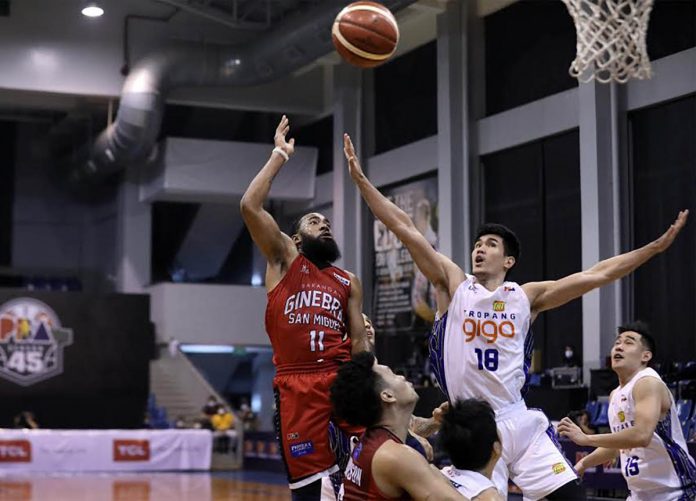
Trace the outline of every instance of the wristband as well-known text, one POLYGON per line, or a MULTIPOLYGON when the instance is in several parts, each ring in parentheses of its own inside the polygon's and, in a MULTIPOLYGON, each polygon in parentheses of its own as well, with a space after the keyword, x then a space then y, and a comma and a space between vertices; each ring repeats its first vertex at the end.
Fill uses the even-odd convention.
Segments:
POLYGON ((286 162, 289 160, 289 155, 283 150, 279 147, 274 147, 276 148, 273 148, 272 152, 277 153, 282 157, 283 157, 286 162))

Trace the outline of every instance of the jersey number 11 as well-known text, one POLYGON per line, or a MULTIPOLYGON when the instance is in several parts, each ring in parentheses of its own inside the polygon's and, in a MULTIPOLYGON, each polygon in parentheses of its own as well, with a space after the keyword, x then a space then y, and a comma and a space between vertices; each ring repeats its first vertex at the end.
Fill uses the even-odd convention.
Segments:
POLYGON ((324 346, 323 342, 324 336, 324 331, 319 331, 317 337, 317 331, 313 330, 310 333, 310 349, 312 352, 319 351, 324 351, 324 346))

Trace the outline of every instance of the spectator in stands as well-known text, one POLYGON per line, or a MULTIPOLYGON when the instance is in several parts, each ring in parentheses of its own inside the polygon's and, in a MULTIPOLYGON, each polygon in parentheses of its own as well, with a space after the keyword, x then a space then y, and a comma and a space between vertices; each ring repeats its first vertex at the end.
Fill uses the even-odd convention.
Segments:
POLYGON ((214 448, 216 452, 226 452, 229 450, 230 438, 228 434, 234 423, 234 417, 230 410, 223 405, 220 405, 216 414, 215 414, 210 418, 213 429, 215 432, 215 444, 214 448))
POLYGON ((568 367, 576 367, 580 366, 580 362, 578 358, 572 345, 566 345, 564 350, 563 357, 563 366, 568 367))
POLYGON ((184 429, 188 427, 186 423, 185 417, 183 415, 179 415, 176 419, 174 423, 174 428, 179 429, 184 429))
POLYGON ((179 345, 180 345, 179 341, 175 338, 171 336, 167 346, 170 358, 174 358, 178 355, 179 349, 179 345))
POLYGON ((211 417, 211 423, 214 430, 219 431, 226 431, 232 428, 234 421, 234 417, 230 410, 221 404, 218 408, 218 412, 211 417))
POLYGON ((256 414, 252 411, 246 398, 242 398, 240 406, 238 412, 238 416, 242 421, 244 425, 244 430, 254 430, 256 427, 256 414))
POLYGON ((209 417, 210 419, 213 415, 217 414, 220 404, 217 399, 214 395, 210 395, 207 401, 202 410, 203 414, 209 417))
POLYGON ((37 422, 33 413, 29 411, 21 411, 18 415, 14 417, 14 427, 22 429, 38 429, 39 427, 37 422))
POLYGON ((593 435, 597 433, 596 429, 591 425, 591 421, 590 416, 587 410, 583 409, 581 410, 571 411, 568 416, 576 425, 580 427, 583 432, 587 435, 593 435))

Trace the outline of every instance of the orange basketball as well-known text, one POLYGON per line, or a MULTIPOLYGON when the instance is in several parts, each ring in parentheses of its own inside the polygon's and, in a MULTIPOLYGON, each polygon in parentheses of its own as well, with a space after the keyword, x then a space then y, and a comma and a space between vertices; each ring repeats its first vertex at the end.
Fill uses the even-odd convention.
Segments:
POLYGON ((332 39, 337 51, 345 61, 361 68, 369 68, 377 66, 387 61, 395 52, 399 38, 399 29, 395 18, 388 8, 376 2, 368 1, 357 1, 347 6, 337 15, 332 28, 332 39))

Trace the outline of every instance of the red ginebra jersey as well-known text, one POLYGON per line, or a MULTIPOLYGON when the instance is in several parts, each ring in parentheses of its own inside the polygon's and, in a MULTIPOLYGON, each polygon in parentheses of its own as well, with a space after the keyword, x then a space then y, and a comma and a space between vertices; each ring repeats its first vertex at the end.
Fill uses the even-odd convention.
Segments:
POLYGON ((299 370, 310 370, 319 363, 326 362, 346 361, 351 359, 351 344, 347 329, 348 300, 350 295, 351 285, 350 276, 344 270, 331 266, 321 270, 301 253, 291 264, 285 275, 274 289, 269 293, 265 319, 266 329, 274 351, 273 361, 276 366, 291 369, 294 365, 299 370))
POLYGON ((345 469, 343 482, 344 490, 343 501, 378 501, 391 499, 408 500, 413 499, 405 493, 398 498, 389 498, 381 492, 372 475, 372 463, 374 455, 381 446, 389 440, 402 444, 401 440, 385 428, 379 427, 367 429, 352 452, 351 457, 345 469))

